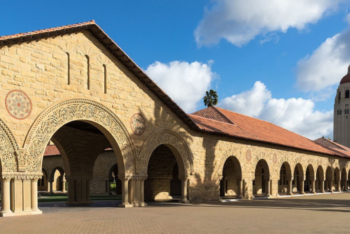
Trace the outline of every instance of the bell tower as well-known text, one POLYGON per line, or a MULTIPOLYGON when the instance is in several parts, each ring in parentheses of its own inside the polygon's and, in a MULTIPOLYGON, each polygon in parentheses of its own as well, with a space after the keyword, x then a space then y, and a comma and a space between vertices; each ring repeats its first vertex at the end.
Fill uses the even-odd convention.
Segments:
POLYGON ((337 90, 337 94, 335 99, 334 110, 334 132, 333 139, 334 141, 347 147, 350 147, 350 114, 349 116, 350 105, 350 65, 348 69, 348 74, 343 77, 337 90))

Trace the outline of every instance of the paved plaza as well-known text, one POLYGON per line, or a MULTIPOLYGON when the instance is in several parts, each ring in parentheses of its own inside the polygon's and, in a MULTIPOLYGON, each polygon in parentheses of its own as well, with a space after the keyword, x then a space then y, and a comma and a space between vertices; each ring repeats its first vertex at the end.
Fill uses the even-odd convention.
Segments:
POLYGON ((350 229, 350 193, 331 194, 310 196, 289 197, 276 199, 245 201, 239 201, 227 203, 195 204, 163 203, 150 203, 148 207, 131 209, 117 208, 118 201, 97 201, 90 207, 66 207, 63 202, 51 203, 42 203, 38 206, 43 210, 44 214, 35 216, 26 216, 0 219, 0 233, 153 233, 177 233, 181 234, 188 233, 348 233, 350 229))

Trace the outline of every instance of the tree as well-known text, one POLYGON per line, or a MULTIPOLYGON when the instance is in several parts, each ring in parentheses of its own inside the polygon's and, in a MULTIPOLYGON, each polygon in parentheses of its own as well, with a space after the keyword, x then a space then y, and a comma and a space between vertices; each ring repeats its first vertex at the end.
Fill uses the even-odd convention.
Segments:
POLYGON ((218 102, 218 97, 217 92, 211 89, 209 90, 211 91, 206 91, 206 94, 203 99, 204 101, 205 106, 209 107, 212 106, 216 105, 218 102))

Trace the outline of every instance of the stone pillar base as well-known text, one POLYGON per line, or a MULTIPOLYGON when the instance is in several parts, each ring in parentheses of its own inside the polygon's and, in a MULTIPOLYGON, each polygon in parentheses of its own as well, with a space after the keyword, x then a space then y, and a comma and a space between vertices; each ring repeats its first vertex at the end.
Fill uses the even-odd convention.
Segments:
POLYGON ((11 217, 16 215, 12 212, 3 212, 5 213, 0 212, 0 217, 11 217))
POLYGON ((126 208, 130 208, 134 206, 130 204, 129 204, 120 204, 119 207, 126 208))
POLYGON ((10 212, 0 213, 0 217, 8 217, 19 216, 34 215, 42 214, 42 211, 40 210, 36 210, 38 211, 30 211, 14 212, 16 213, 10 212))

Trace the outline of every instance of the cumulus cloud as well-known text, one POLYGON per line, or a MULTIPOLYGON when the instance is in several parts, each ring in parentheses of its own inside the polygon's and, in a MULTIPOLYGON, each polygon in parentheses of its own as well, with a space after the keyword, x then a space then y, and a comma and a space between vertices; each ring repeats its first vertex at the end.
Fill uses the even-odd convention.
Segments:
MULTIPOLYGON (((302 59, 298 62, 297 73, 297 84, 298 88, 304 91, 308 91, 317 92, 335 84, 339 84, 340 79, 347 73, 347 68, 350 62, 350 27, 342 32, 332 37, 327 39, 311 54, 302 59)), ((347 19, 350 19, 349 15, 347 19)))
POLYGON ((333 110, 324 112, 315 110, 315 103, 311 100, 301 98, 279 99, 272 98, 271 93, 264 84, 257 80, 252 89, 230 97, 223 99, 219 104, 221 107, 243 114, 265 120, 304 136, 313 140, 322 136, 331 136, 333 128, 333 110))
POLYGON ((315 23, 325 15, 337 9, 341 3, 347 2, 350 0, 269 0, 265 1, 259 0, 214 0, 214 4, 211 8, 205 10, 204 18, 195 31, 195 36, 196 40, 199 45, 209 45, 218 43, 222 38, 237 46, 241 46, 247 43, 258 35, 264 35, 270 32, 277 31, 285 32, 290 28, 294 28, 301 30, 311 23, 315 23))
POLYGON ((208 64, 197 62, 198 61, 190 63, 186 62, 174 61, 167 64, 156 62, 147 67, 145 72, 186 112, 189 113, 194 112, 208 89, 212 81, 218 75, 211 70, 212 60, 207 63, 208 64))

